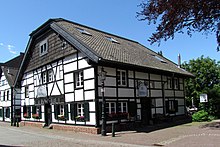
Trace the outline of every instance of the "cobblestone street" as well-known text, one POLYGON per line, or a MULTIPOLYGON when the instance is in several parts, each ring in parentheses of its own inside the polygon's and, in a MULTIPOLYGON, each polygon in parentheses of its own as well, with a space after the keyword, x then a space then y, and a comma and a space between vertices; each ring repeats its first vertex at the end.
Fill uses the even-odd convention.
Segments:
POLYGON ((30 127, 11 127, 9 123, 0 123, 0 145, 17 146, 39 146, 68 147, 66 146, 82 147, 86 146, 93 147, 99 147, 103 146, 108 147, 112 146, 117 147, 131 147, 152 146, 185 147, 185 146, 190 147, 210 146, 215 147, 219 146, 220 142, 220 121, 208 123, 190 123, 172 127, 156 130, 152 131, 152 126, 135 131, 116 132, 116 137, 111 137, 111 133, 107 135, 109 136, 103 137, 100 135, 94 135, 90 134, 69 132, 54 130, 40 128, 30 127))

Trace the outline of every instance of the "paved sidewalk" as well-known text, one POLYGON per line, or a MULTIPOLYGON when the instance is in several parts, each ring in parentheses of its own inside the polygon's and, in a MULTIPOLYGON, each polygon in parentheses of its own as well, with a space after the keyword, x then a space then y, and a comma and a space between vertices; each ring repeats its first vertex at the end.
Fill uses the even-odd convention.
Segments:
POLYGON ((25 146, 52 146, 59 147, 72 146, 76 147, 87 146, 98 146, 112 147, 110 146, 119 147, 132 147, 151 146, 186 147, 201 147, 199 146, 208 147, 218 147, 220 144, 220 120, 215 121, 207 123, 189 123, 177 126, 156 130, 159 128, 164 126, 162 125, 145 127, 137 130, 138 131, 132 131, 116 132, 116 137, 111 137, 111 133, 107 135, 109 136, 103 137, 100 135, 94 135, 90 134, 69 132, 39 128, 29 127, 11 127, 9 123, 4 123, 0 122, 0 144, 16 145, 25 146), (4 134, 3 134, 4 128, 6 132, 12 131, 15 137, 11 136, 10 135, 10 139, 4 141, 2 140, 8 137, 3 138, 4 134), (19 139, 18 135, 26 135, 24 139, 19 139), (16 135, 17 137, 17 143, 16 141, 16 135))

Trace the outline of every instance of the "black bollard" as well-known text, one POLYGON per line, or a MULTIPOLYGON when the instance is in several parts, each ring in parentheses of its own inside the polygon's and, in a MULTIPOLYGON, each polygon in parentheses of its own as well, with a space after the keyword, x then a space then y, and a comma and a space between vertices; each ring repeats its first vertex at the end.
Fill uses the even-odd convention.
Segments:
POLYGON ((115 137, 115 125, 116 124, 112 123, 112 137, 115 137))
POLYGON ((18 118, 16 119, 17 125, 15 126, 19 127, 19 123, 18 118))

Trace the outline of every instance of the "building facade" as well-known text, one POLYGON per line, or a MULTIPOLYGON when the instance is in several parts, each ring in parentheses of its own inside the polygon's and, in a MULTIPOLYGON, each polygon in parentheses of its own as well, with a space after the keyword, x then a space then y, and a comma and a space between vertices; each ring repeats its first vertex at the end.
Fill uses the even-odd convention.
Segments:
POLYGON ((17 77, 16 82, 21 89, 21 119, 27 122, 42 123, 46 126, 57 124, 62 124, 77 126, 90 126, 96 128, 100 128, 102 121, 101 117, 102 95, 106 101, 105 107, 107 124, 133 122, 138 121, 144 124, 152 123, 155 117, 159 115, 172 117, 186 115, 185 108, 184 79, 193 76, 193 75, 182 69, 172 62, 143 46, 137 42, 85 26, 62 19, 51 19, 30 34, 30 39, 26 49, 24 58, 17 77), (104 82, 104 90, 100 77, 100 70, 106 71, 106 78, 104 82))
POLYGON ((1 64, 0 73, 0 121, 12 122, 15 115, 20 115, 20 88, 16 88, 14 87, 15 83, 15 79, 24 54, 22 52, 20 55, 16 57, 5 63, 1 64))

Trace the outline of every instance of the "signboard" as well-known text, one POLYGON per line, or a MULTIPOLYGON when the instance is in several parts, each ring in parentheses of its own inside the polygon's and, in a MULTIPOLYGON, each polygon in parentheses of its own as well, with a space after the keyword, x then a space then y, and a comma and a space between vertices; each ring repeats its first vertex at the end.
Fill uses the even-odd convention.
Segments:
POLYGON ((37 98, 43 97, 47 97, 47 91, 46 86, 40 86, 37 90, 37 98))
POLYGON ((208 102, 208 98, 207 94, 200 94, 200 103, 208 102))
POLYGON ((147 84, 144 82, 140 82, 142 81, 138 82, 138 96, 141 97, 147 97, 148 93, 147 92, 147 84))

